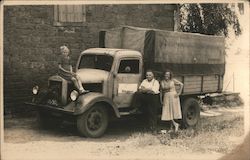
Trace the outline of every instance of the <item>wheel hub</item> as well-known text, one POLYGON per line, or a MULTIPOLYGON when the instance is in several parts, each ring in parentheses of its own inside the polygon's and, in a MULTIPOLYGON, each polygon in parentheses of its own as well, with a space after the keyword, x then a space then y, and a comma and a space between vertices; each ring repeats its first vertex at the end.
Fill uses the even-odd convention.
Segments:
POLYGON ((100 112, 96 110, 92 111, 89 115, 87 120, 87 124, 89 129, 94 131, 99 129, 101 127, 102 121, 102 116, 100 112))
POLYGON ((195 115, 193 110, 190 109, 187 114, 187 118, 190 120, 194 118, 195 115))
POLYGON ((190 122, 187 122, 191 124, 195 123, 196 119, 196 115, 195 108, 194 106, 190 106, 187 112, 187 120, 190 122))

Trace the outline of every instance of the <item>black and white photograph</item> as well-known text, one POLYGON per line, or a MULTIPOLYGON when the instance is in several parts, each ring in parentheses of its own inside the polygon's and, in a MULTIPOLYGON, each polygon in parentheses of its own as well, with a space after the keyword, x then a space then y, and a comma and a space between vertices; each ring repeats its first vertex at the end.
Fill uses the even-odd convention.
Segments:
POLYGON ((249 77, 249 2, 244 0, 210 2, 206 1, 119 1, 23 1, 2 0, 1 5, 1 85, 2 90, 1 103, 1 147, 0 159, 7 160, 51 160, 58 159, 62 160, 89 159, 128 159, 135 160, 146 159, 183 160, 250 160, 249 77))

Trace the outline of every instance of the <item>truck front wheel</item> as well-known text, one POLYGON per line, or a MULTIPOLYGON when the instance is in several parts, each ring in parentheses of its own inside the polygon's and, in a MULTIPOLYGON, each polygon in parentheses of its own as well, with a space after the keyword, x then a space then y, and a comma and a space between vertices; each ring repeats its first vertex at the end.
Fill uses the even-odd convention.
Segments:
POLYGON ((193 98, 188 98, 185 100, 184 101, 182 105, 182 123, 184 128, 193 127, 197 125, 200 119, 200 106, 197 100, 193 98))
POLYGON ((108 114, 106 108, 100 105, 95 105, 92 107, 86 112, 81 115, 77 118, 77 128, 80 134, 83 136, 94 138, 96 138, 102 136, 106 130, 108 125, 108 114))

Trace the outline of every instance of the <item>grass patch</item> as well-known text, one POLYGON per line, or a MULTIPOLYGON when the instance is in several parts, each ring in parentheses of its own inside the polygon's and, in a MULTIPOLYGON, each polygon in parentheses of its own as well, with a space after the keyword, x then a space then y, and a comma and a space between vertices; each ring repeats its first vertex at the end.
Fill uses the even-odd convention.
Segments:
POLYGON ((239 114, 231 115, 214 117, 210 117, 202 119, 198 127, 194 129, 185 129, 181 130, 177 133, 172 132, 164 134, 159 134, 155 136, 148 133, 134 133, 129 137, 129 141, 131 141, 133 146, 138 147, 144 147, 154 145, 167 146, 175 148, 178 148, 183 151, 201 152, 202 153, 206 152, 211 152, 228 153, 236 146, 235 142, 230 141, 230 137, 241 137, 244 133, 243 120, 243 116, 239 114))

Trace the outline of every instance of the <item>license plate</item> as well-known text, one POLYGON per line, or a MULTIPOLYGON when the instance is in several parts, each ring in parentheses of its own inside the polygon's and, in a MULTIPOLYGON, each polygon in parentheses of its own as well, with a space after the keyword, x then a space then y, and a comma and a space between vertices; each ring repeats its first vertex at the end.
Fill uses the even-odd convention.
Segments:
POLYGON ((58 101, 54 99, 49 99, 47 102, 49 105, 58 106, 58 101))

